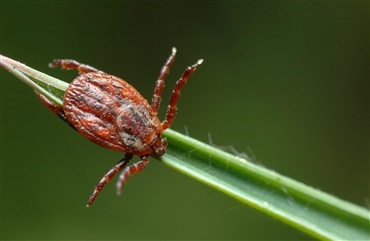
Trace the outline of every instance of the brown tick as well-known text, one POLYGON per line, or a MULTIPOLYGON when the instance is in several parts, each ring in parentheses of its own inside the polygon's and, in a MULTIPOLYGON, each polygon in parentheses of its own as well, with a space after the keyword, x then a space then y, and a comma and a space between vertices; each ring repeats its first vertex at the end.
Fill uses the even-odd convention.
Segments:
POLYGON ((125 81, 117 77, 110 75, 85 64, 81 64, 74 60, 64 59, 57 59, 50 63, 49 67, 60 67, 64 69, 77 69, 80 75, 71 82, 66 91, 63 102, 63 107, 56 106, 44 96, 38 93, 37 94, 45 105, 52 110, 63 120, 91 141, 103 147, 118 151, 125 152, 125 156, 105 174, 96 186, 88 202, 87 206, 91 205, 106 184, 119 172, 123 169, 117 183, 117 194, 121 193, 122 188, 128 178, 134 174, 139 173, 148 165, 148 156, 160 157, 166 152, 167 140, 161 136, 162 132, 170 126, 174 119, 177 111, 177 103, 181 89, 186 83, 188 78, 203 61, 201 58, 196 64, 188 67, 176 84, 171 96, 166 116, 163 122, 159 121, 157 114, 160 104, 162 91, 164 87, 165 79, 175 58, 176 49, 172 48, 172 53, 162 68, 155 87, 151 105, 137 90, 125 81), (128 162, 132 159, 133 155, 139 156, 141 160, 127 167, 128 162))

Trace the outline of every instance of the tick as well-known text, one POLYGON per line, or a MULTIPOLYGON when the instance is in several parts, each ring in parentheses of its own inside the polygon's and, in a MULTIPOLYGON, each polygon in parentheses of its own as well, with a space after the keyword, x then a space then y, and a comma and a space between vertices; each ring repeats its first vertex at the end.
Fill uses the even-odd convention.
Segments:
POLYGON ((70 83, 65 93, 62 107, 57 106, 40 93, 36 93, 45 105, 52 110, 64 121, 92 142, 109 149, 124 152, 125 156, 107 172, 95 187, 93 192, 89 199, 87 206, 91 206, 103 188, 118 172, 122 171, 117 182, 117 194, 120 194, 127 179, 134 174, 140 173, 147 165, 149 156, 160 157, 167 151, 167 140, 161 136, 164 130, 170 127, 177 113, 177 102, 182 88, 186 83, 189 77, 204 60, 199 60, 193 65, 188 67, 177 82, 171 95, 165 119, 161 122, 157 115, 166 78, 175 58, 176 48, 173 48, 171 54, 162 68, 155 86, 151 104, 133 87, 124 80, 89 66, 70 59, 57 59, 50 63, 49 67, 60 67, 64 69, 76 69, 80 75, 70 83), (134 155, 139 156, 141 160, 127 167, 127 165, 134 155))

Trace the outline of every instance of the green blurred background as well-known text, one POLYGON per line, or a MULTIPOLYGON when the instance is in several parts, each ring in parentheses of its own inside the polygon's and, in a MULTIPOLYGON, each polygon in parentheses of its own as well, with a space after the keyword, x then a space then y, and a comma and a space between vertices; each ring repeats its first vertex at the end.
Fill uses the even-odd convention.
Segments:
MULTIPOLYGON (((97 2, 53 1, 49 2, 1 1, 1 53, 62 80, 71 81, 77 73, 51 69, 46 66, 54 58, 73 58, 125 79, 139 90, 146 98, 150 99, 159 70, 175 45, 178 50, 177 58, 168 78, 160 115, 163 119, 170 93, 176 80, 187 66, 202 58, 206 61, 193 75, 184 89, 179 104, 179 113, 171 129, 184 133, 205 142, 210 142, 232 153, 251 156, 256 163, 361 206, 369 206, 369 3, 363 2, 222 2, 215 3, 207 2, 97 2)), ((186 239, 231 239, 236 240, 265 239, 304 240, 310 237, 179 173, 153 159, 145 172, 129 180, 121 197, 116 197, 114 181, 108 185, 91 208, 84 207, 94 186, 104 173, 122 157, 122 153, 107 150, 89 142, 61 121, 42 105, 31 89, 5 71, 1 70, 1 239, 66 240, 186 239)))

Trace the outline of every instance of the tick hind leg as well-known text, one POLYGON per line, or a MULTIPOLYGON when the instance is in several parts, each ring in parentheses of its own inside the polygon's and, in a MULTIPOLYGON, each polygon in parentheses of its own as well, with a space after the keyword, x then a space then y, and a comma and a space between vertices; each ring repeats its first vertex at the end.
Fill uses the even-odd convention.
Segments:
POLYGON ((55 104, 43 95, 36 91, 35 92, 35 93, 40 99, 44 105, 50 109, 60 118, 68 124, 74 129, 76 130, 74 126, 69 122, 63 110, 63 108, 55 104))
POLYGON ((87 207, 91 206, 99 194, 102 190, 105 185, 106 184, 111 181, 112 178, 125 167, 132 158, 134 156, 131 154, 126 154, 124 158, 122 159, 105 174, 104 175, 103 177, 95 187, 93 193, 90 197, 88 202, 87 207))
POLYGON ((101 72, 101 71, 91 66, 84 64, 82 64, 74 60, 70 59, 54 59, 49 65, 49 67, 53 68, 56 67, 60 67, 67 70, 76 69, 79 73, 84 74, 82 73, 97 72, 101 72))

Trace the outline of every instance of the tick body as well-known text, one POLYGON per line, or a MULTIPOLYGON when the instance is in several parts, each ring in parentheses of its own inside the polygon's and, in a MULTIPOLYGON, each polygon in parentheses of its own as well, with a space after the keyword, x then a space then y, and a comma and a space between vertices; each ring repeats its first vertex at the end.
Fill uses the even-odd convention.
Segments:
POLYGON ((117 194, 121 192, 123 185, 129 177, 136 173, 140 173, 147 165, 149 156, 160 157, 166 152, 167 142, 161 135, 164 130, 169 128, 175 117, 177 110, 177 101, 180 95, 180 90, 186 83, 188 78, 202 62, 202 60, 187 68, 176 84, 171 96, 165 120, 161 122, 157 115, 161 100, 161 96, 165 79, 174 60, 176 51, 173 47, 172 53, 162 68, 154 89, 154 93, 151 104, 133 87, 122 79, 108 74, 87 65, 81 64, 76 61, 67 59, 56 59, 49 65, 53 67, 60 67, 64 69, 77 69, 80 75, 71 82, 65 93, 62 108, 55 105, 41 94, 37 93, 45 105, 51 109, 63 120, 91 141, 101 146, 126 153, 124 157, 106 173, 96 186, 87 206, 92 204, 102 189, 118 172, 122 171, 117 182, 117 194), (126 166, 135 154, 139 156, 141 160, 127 167, 126 166))

